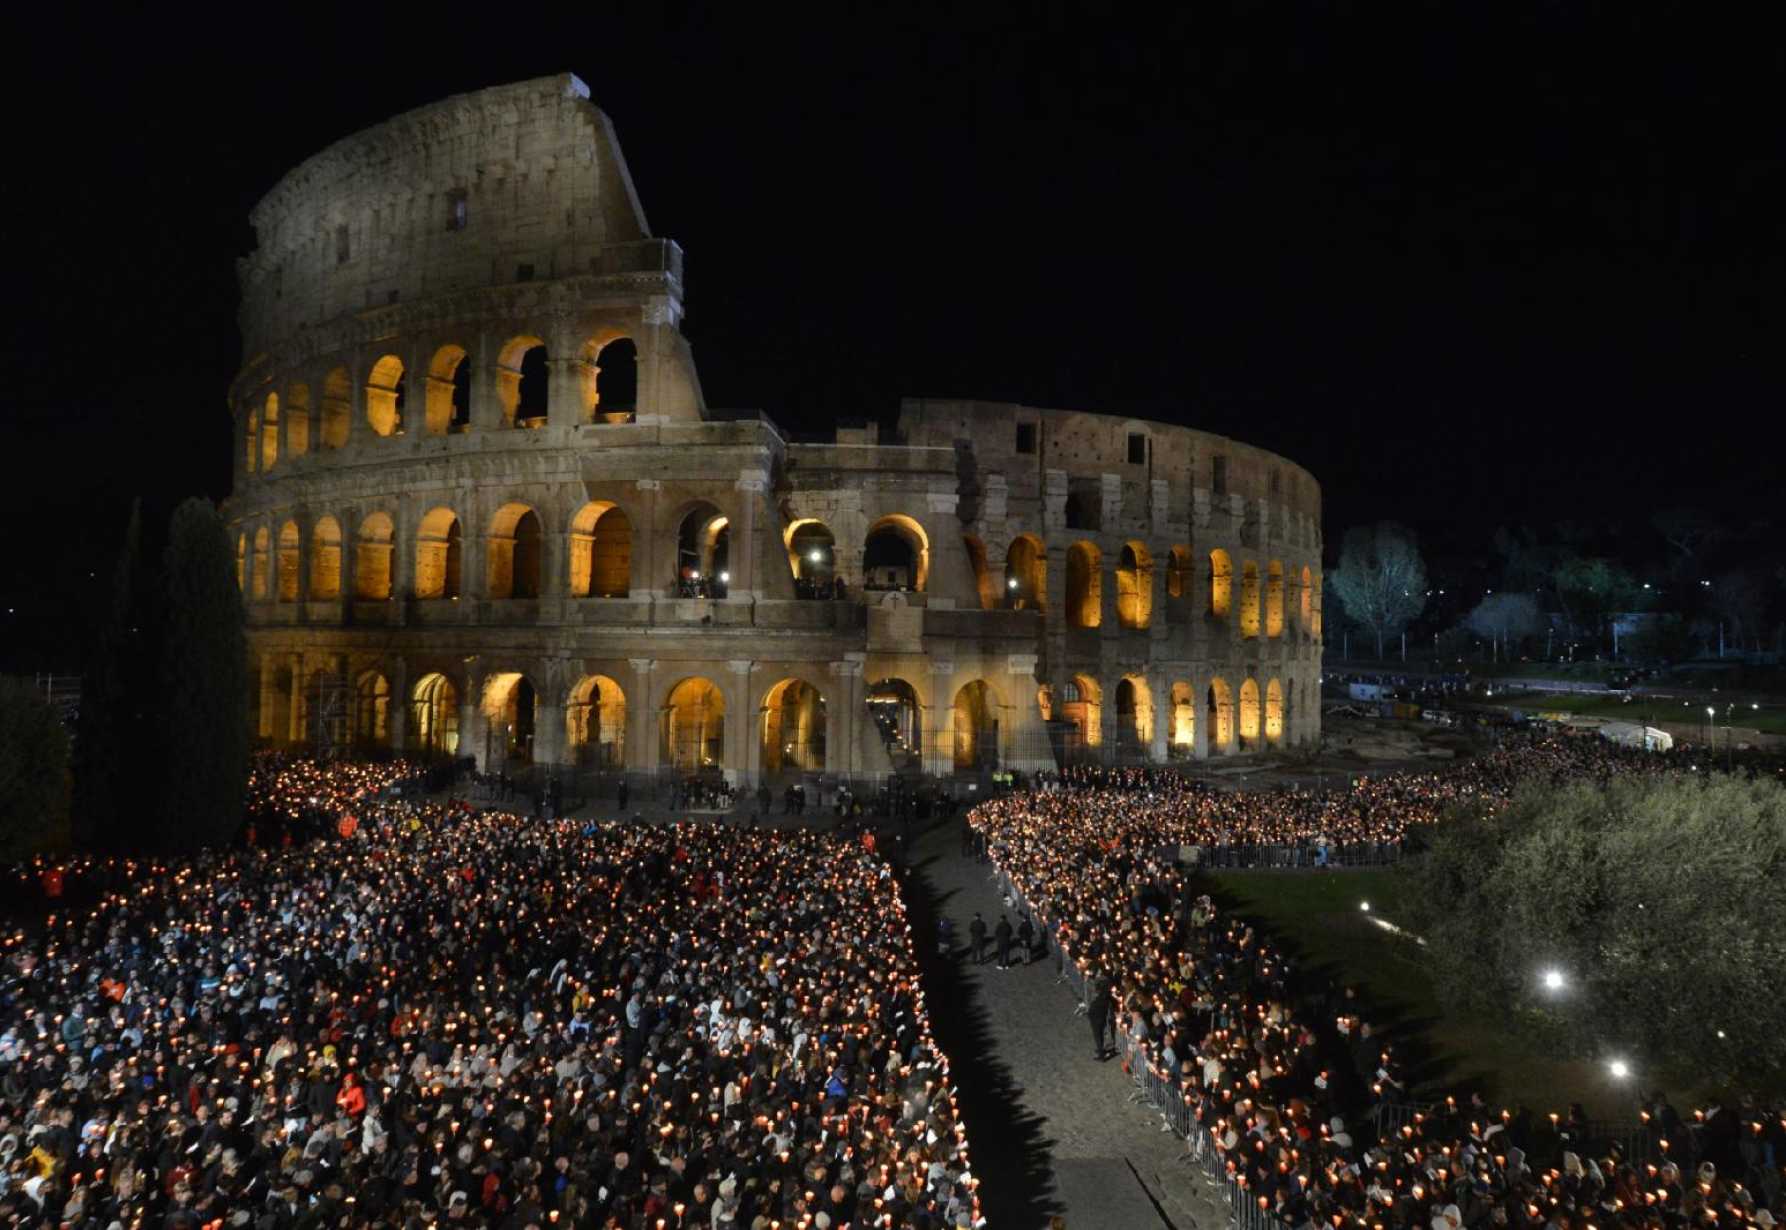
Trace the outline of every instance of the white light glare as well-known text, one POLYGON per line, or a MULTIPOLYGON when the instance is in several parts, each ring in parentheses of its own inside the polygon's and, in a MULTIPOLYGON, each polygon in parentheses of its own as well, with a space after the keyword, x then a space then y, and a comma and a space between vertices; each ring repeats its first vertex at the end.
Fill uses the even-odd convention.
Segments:
POLYGON ((721 583, 729 583, 729 571, 721 571, 719 575, 719 579, 721 583))
POLYGON ((816 563, 820 562, 822 558, 822 553, 819 549, 815 548, 809 552, 808 558, 811 562, 816 563))
POLYGON ((1553 968, 1544 971, 1542 975, 1543 984, 1547 990, 1556 991, 1562 990, 1566 983, 1566 979, 1561 971, 1553 968))
POLYGON ((1626 1079, 1630 1074, 1630 1069, 1627 1063, 1620 1059, 1613 1059, 1609 1065, 1609 1071, 1613 1078, 1620 1080, 1626 1079))
POLYGON ((1369 912, 1371 908, 1369 901, 1360 901, 1359 906, 1360 910, 1364 912, 1369 912))

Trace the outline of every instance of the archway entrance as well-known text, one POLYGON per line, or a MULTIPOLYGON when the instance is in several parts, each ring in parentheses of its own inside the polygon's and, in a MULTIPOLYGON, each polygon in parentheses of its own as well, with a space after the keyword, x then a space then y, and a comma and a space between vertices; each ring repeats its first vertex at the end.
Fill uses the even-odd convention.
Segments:
POLYGON ((973 680, 957 691, 953 707, 954 765, 957 772, 981 772, 994 770, 998 767, 999 734, 998 699, 984 680, 973 680))
POLYGON ((593 674, 582 679, 571 688, 566 706, 566 751, 571 763, 602 768, 622 768, 625 762, 626 703, 623 690, 612 678, 593 674))
POLYGON ((903 767, 911 758, 922 754, 922 711, 915 689, 907 681, 897 678, 885 678, 871 685, 865 698, 869 714, 895 767, 903 767))
POLYGON ((1095 679, 1086 675, 1076 675, 1068 681, 1062 689, 1059 708, 1059 719, 1068 724, 1065 750, 1069 759, 1084 757, 1089 749, 1098 747, 1102 742, 1101 719, 1101 688, 1095 679))
POLYGON ((823 772, 826 765, 826 705, 821 693, 804 681, 790 678, 777 683, 767 694, 761 711, 760 760, 764 774, 823 772))
POLYGON ((724 598, 729 588, 729 520, 712 504, 701 503, 684 516, 679 527, 677 569, 679 595, 684 597, 724 598))
POLYGON ((1218 678, 1211 681, 1207 696, 1209 729, 1211 740, 1211 750, 1229 750, 1233 743, 1233 704, 1231 688, 1224 680, 1218 678))
POLYGON ((865 538, 863 560, 864 588, 872 590, 908 590, 921 592, 926 588, 929 564, 929 550, 927 537, 922 527, 910 517, 897 514, 883 517, 872 526, 865 538))
POLYGON ((795 581, 796 596, 803 598, 827 598, 833 596, 835 581, 835 541, 832 532, 819 520, 807 520, 796 524, 789 529, 786 546, 795 581))
POLYGON ((500 673, 491 676, 485 686, 482 710, 486 723, 485 767, 511 762, 533 763, 537 696, 533 686, 526 676, 518 673, 500 673))
POLYGON ((1005 574, 1006 602, 1010 609, 1046 610, 1046 556, 1041 541, 1032 535, 1024 534, 1014 539, 1007 553, 1005 574))
POLYGON ((374 670, 360 675, 356 685, 353 721, 353 737, 355 745, 364 748, 384 748, 388 742, 388 711, 390 696, 390 686, 384 675, 374 670))
POLYGON ((422 751, 437 755, 457 754, 459 742, 459 701, 456 689, 451 680, 441 673, 431 673, 419 680, 413 690, 411 727, 414 745, 422 751))
POLYGON ((660 715, 660 756, 663 764, 686 774, 720 768, 724 765, 725 705, 723 694, 710 679, 693 677, 681 681, 671 689, 660 715))
POLYGON ((1118 746, 1126 759, 1145 758, 1150 750, 1152 736, 1152 709, 1150 693, 1144 680, 1134 677, 1125 677, 1118 683, 1116 694, 1118 746))
POLYGON ((1168 753, 1172 759, 1189 758, 1193 753, 1195 737, 1195 706, 1194 693, 1189 683, 1179 682, 1172 685, 1171 694, 1171 711, 1172 715, 1168 753))

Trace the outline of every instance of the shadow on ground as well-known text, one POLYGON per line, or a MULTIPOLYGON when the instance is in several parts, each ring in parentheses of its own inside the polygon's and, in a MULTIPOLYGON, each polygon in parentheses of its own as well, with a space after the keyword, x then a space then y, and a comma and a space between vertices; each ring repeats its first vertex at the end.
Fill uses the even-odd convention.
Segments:
POLYGON ((1022 1108, 1021 1092, 1008 1066, 998 1057, 978 988, 965 978, 959 957, 943 958, 937 952, 937 920, 949 894, 939 893, 927 871, 939 859, 939 843, 951 842, 959 822, 944 821, 918 837, 905 882, 907 910, 918 954, 934 1036, 949 1058, 968 1132, 974 1173, 979 1176, 983 1212, 990 1226, 1003 1228, 1041 1227, 1063 1207, 1055 1194, 1051 1140, 1043 1135, 1043 1119, 1022 1108))

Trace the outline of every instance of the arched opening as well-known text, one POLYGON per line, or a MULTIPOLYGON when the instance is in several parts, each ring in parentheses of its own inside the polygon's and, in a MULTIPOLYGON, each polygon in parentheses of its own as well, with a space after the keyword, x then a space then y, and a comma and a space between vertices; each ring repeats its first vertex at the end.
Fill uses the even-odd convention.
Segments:
POLYGON ((320 443, 323 448, 332 449, 341 448, 347 443, 351 421, 352 382, 347 367, 334 368, 326 377, 323 386, 320 413, 320 443))
POLYGON ((487 545, 487 595, 494 599, 536 599, 541 595, 542 529, 538 515, 524 503, 510 503, 500 508, 493 519, 487 545))
POLYGON ((1265 593, 1265 633, 1268 638, 1280 638, 1284 628, 1285 585, 1284 569, 1281 561, 1273 560, 1268 564, 1265 593))
POLYGON ((977 679, 964 685, 957 691, 952 708, 954 752, 953 763, 957 772, 982 772, 995 770, 998 766, 999 738, 999 700, 986 681, 977 679))
POLYGON ((1322 617, 1323 578, 1318 575, 1314 578, 1313 588, 1312 632, 1314 639, 1320 641, 1323 632, 1322 617))
POLYGON ((1079 748, 1093 748, 1102 744, 1101 706, 1101 687, 1095 679, 1086 675, 1075 675, 1062 689, 1059 708, 1059 719, 1071 725, 1072 731, 1069 742, 1079 748))
POLYGON ((385 355, 375 363, 368 378, 366 389, 366 410, 368 424, 376 434, 382 437, 388 437, 402 431, 406 389, 406 376, 403 362, 396 355, 385 355))
POLYGON ((1284 734, 1286 717, 1284 691, 1280 680, 1273 678, 1267 684, 1265 699, 1264 730, 1266 741, 1275 746, 1281 742, 1284 734))
POLYGON ((454 344, 447 344, 436 351, 429 364, 425 409, 426 425, 429 434, 442 435, 467 429, 470 421, 470 387, 471 365, 466 349, 454 344))
POLYGON ((1064 508, 1065 526, 1070 530, 1097 532, 1101 529, 1101 494, 1083 490, 1069 492, 1064 508))
POLYGON ((261 526, 255 532, 251 582, 253 599, 265 600, 269 594, 270 548, 270 534, 267 527, 261 526))
POLYGON ((1117 611, 1120 627, 1132 630, 1145 630, 1150 626, 1152 609, 1153 563, 1150 554, 1142 543, 1131 541, 1124 545, 1116 572, 1117 592, 1117 611))
POLYGON ((300 534, 296 521, 287 521, 280 530, 278 542, 277 568, 278 601, 296 603, 300 596, 300 534))
POLYGON ((1066 561, 1066 611, 1071 628, 1091 629, 1099 628, 1101 621, 1101 553, 1095 545, 1083 540, 1070 545, 1066 561))
POLYGON ((283 413, 285 420, 286 448, 291 457, 302 457, 309 451, 310 437, 310 396, 308 386, 300 381, 288 386, 283 413))
POLYGON ((786 530, 785 545, 794 579, 796 595, 801 598, 830 598, 836 595, 835 538, 827 526, 818 520, 808 519, 794 522, 786 530))
POLYGON ((1225 550, 1217 549, 1210 552, 1210 581, 1208 615, 1215 619, 1226 619, 1230 615, 1232 600, 1232 564, 1225 550))
POLYGON ((660 716, 660 756, 662 763, 680 772, 693 773, 712 768, 722 768, 724 763, 725 706, 723 694, 711 680, 701 677, 691 677, 678 682, 670 691, 660 716))
POLYGON ((1212 750, 1230 750, 1233 743, 1233 707, 1232 690, 1225 680, 1218 677, 1211 681, 1207 695, 1207 718, 1212 750))
POLYGON ((626 510, 610 502, 593 502, 580 509, 570 526, 569 591, 572 597, 624 598, 629 596, 632 528, 626 510))
POLYGON ((522 673, 504 672, 494 674, 486 681, 481 709, 486 721, 485 768, 506 763, 533 763, 537 695, 530 680, 522 673))
POLYGON ((907 758, 922 751, 922 710, 915 690, 909 682, 898 678, 885 678, 871 685, 865 698, 869 714, 895 766, 899 765, 907 758))
POLYGON ((1000 595, 989 571, 987 553, 984 543, 974 534, 963 535, 963 545, 975 577, 976 590, 982 610, 998 609, 1000 595))
POLYGON ((922 592, 926 589, 929 566, 929 547, 927 535, 918 521, 902 513, 881 517, 870 527, 865 539, 863 559, 864 587, 871 590, 907 590, 922 592))
POLYGON ((1261 732, 1261 715, 1260 692, 1257 680, 1249 676, 1241 683, 1239 703, 1239 734, 1244 744, 1256 744, 1261 732))
POLYGON ((729 518, 711 503, 702 502, 685 514, 679 525, 677 540, 677 562, 678 594, 683 597, 724 598, 729 590, 729 518))
POLYGON ((1171 706, 1171 723, 1168 753, 1172 758, 1187 758, 1192 755, 1194 747, 1196 718, 1194 692, 1189 683, 1181 681, 1172 685, 1170 698, 1171 706))
POLYGON ((1261 629, 1260 592, 1260 579, 1258 565, 1249 559, 1242 565, 1239 626, 1241 637, 1248 639, 1258 638, 1261 629))
POLYGON ((334 601, 341 597, 342 534, 339 522, 332 516, 324 515, 313 526, 309 567, 309 599, 319 601, 334 601))
POLYGON ((389 681, 378 671, 369 671, 362 674, 356 682, 352 734, 355 745, 362 748, 381 748, 388 744, 388 712, 390 697, 389 681))
POLYGON ((497 393, 505 426, 525 428, 546 426, 549 410, 548 352, 543 342, 536 337, 522 336, 510 340, 503 347, 498 358, 497 393))
POLYGON ((457 600, 461 595, 462 532, 459 520, 452 510, 443 507, 432 510, 423 517, 417 533, 415 595, 419 600, 457 600))
POLYGON ((573 764, 616 770, 625 766, 626 701, 623 690, 613 679, 599 674, 582 678, 570 691, 565 710, 567 755, 573 764))
POLYGON ((624 423, 633 421, 636 415, 638 391, 638 369, 637 346, 631 338, 621 337, 599 344, 592 342, 586 346, 584 381, 585 421, 599 423, 624 423))
POLYGON ((1046 611, 1046 554, 1042 542, 1032 534, 1023 534, 1014 539, 1007 553, 1005 579, 1007 605, 1011 609, 1032 609, 1046 611))
POLYGON ((1151 693, 1144 679, 1134 676, 1127 676, 1118 682, 1116 690, 1116 708, 1118 745, 1130 756, 1145 756, 1151 746, 1153 726, 1151 693))
POLYGON ((424 675, 417 683, 412 694, 412 719, 410 723, 412 745, 424 752, 439 755, 455 755, 459 746, 459 701, 456 688, 450 679, 438 672, 424 675))
POLYGON ((259 409, 254 409, 249 411, 245 425, 244 438, 244 462, 245 472, 251 474, 256 471, 260 446, 259 435, 259 409))
POLYGON ((807 682, 791 678, 775 684, 766 695, 761 712, 762 725, 760 750, 762 770, 765 774, 823 772, 826 766, 826 706, 822 695, 807 682))
POLYGON ((392 597, 392 566, 394 543, 394 529, 391 517, 383 512, 374 512, 364 518, 358 531, 354 564, 355 598, 362 601, 384 601, 392 597))
POLYGON ((1190 593, 1192 580, 1191 576, 1192 560, 1190 548, 1180 545, 1172 548, 1169 554, 1167 580, 1167 588, 1168 596, 1173 599, 1181 599, 1190 593))
POLYGON ((270 470, 276 464, 279 454, 279 414, 280 408, 279 399, 276 393, 268 393, 263 405, 261 424, 261 446, 260 467, 263 472, 270 470))
POLYGON ((239 591, 246 595, 247 577, 247 534, 239 534, 236 552, 236 574, 239 591))
POLYGON ((1299 628, 1305 635, 1312 631, 1312 610, 1313 590, 1311 569, 1305 565, 1301 570, 1298 594, 1299 628))

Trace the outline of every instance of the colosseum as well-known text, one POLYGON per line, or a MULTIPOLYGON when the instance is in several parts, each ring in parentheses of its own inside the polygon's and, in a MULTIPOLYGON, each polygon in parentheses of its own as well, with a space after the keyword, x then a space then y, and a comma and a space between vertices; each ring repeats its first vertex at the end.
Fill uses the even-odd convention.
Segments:
POLYGON ((1083 760, 1173 762, 1303 745, 1317 739, 1322 584, 1319 485, 1300 465, 1229 438, 1152 421, 968 400, 905 399, 892 427, 839 425, 829 439, 796 438, 763 414, 708 407, 684 335, 684 252, 651 232, 610 121, 568 73, 448 98, 337 142, 286 175, 251 213, 258 246, 240 265, 245 362, 231 389, 237 473, 227 512, 248 610, 254 718, 263 742, 396 749, 503 764, 576 765, 637 775, 718 774, 745 788, 807 775, 867 783, 897 772, 975 775, 1083 760))

